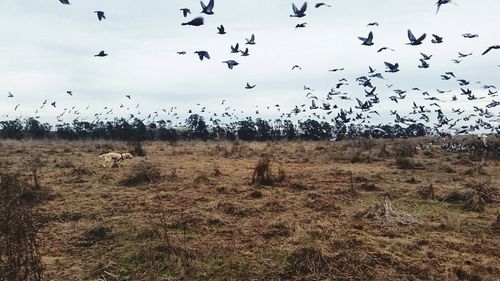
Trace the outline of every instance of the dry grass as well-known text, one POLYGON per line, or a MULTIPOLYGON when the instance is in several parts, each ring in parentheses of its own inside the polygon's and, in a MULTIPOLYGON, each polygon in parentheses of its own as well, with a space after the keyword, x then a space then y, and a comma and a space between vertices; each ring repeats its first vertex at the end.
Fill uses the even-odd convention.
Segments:
MULTIPOLYGON (((470 161, 470 152, 451 153, 441 150, 439 144, 422 151, 414 150, 420 144, 429 144, 429 139, 323 142, 271 142, 267 143, 213 142, 142 143, 142 148, 149 155, 147 160, 137 157, 116 168, 103 169, 97 157, 105 151, 128 151, 130 144, 119 142, 1 141, 0 168, 31 184, 34 180, 30 154, 39 154, 42 165, 37 170, 39 185, 54 190, 37 203, 42 219, 39 250, 46 280, 461 280, 472 279, 495 280, 500 276, 498 231, 500 207, 497 190, 500 183, 498 161, 491 156, 479 163, 470 161), (396 157, 407 157, 426 169, 399 169, 394 163, 396 157), (129 185, 148 188, 124 188, 129 185)), ((30 198, 42 198, 36 194, 30 198)))

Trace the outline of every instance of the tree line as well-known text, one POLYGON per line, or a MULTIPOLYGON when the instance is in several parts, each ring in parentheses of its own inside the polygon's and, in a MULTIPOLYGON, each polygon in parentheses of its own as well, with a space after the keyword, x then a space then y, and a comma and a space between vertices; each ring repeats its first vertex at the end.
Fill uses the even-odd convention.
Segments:
POLYGON ((105 121, 89 122, 76 119, 71 123, 64 123, 53 126, 47 123, 41 123, 36 118, 19 119, 0 122, 0 139, 53 139, 76 140, 97 139, 131 141, 157 140, 164 141, 195 140, 234 140, 239 139, 245 141, 294 140, 327 140, 334 139, 339 140, 345 137, 352 138, 403 138, 424 136, 432 134, 431 129, 420 123, 404 127, 397 125, 364 125, 331 123, 309 119, 296 124, 292 121, 277 119, 272 123, 261 118, 253 119, 249 117, 243 120, 223 125, 214 122, 208 126, 203 116, 192 114, 186 120, 183 127, 174 127, 171 122, 162 120, 145 123, 139 119, 127 120, 122 118, 118 118, 112 121, 105 121))

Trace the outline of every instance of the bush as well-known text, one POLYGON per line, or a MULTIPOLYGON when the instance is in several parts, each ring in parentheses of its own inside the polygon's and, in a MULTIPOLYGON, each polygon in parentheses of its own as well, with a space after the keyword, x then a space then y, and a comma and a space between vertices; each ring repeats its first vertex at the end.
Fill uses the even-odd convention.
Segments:
POLYGON ((400 157, 396 158, 396 164, 399 169, 405 169, 403 170, 410 169, 422 169, 423 167, 423 165, 421 163, 417 162, 412 159, 408 157, 400 157))
POLYGON ((159 168, 155 166, 152 163, 144 161, 146 162, 141 162, 133 166, 126 178, 121 181, 121 184, 127 186, 136 186, 142 184, 149 184, 159 182, 162 178, 161 172, 159 168))
POLYGON ((41 228, 40 219, 35 204, 41 200, 37 195, 37 192, 25 183, 19 181, 13 176, 0 174, 0 280, 32 280, 37 281, 43 279, 43 270, 41 262, 41 256, 39 252, 39 244, 38 233, 41 228))

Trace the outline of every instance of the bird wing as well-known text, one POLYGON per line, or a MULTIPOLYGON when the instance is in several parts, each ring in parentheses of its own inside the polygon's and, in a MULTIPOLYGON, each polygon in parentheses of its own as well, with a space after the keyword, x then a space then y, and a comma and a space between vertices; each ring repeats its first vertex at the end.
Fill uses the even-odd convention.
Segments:
POLYGON ((301 13, 305 13, 305 12, 307 9, 307 2, 305 2, 302 6, 299 12, 301 13))
POLYGON ((426 33, 425 33, 420 37, 419 37, 417 41, 423 41, 426 37, 426 33))
POLYGON ((207 7, 210 11, 211 10, 214 8, 214 0, 210 0, 210 1, 207 7))
POLYGON ((202 7, 202 8, 204 11, 207 7, 202 0, 201 2, 200 0, 200 3, 202 7))
POLYGON ((408 29, 408 37, 411 42, 417 41, 416 40, 416 39, 412 32, 410 32, 412 31, 408 29))
POLYGON ((373 39, 373 32, 370 32, 368 36, 368 41, 372 41, 373 39))
POLYGON ((490 47, 481 54, 484 55, 486 54, 494 48, 492 45, 491 47, 490 47))
POLYGON ((294 13, 297 14, 299 13, 299 11, 295 4, 293 2, 292 4, 292 8, 294 13))
POLYGON ((393 67, 394 69, 394 65, 390 63, 386 62, 384 62, 387 67, 392 69, 393 67))

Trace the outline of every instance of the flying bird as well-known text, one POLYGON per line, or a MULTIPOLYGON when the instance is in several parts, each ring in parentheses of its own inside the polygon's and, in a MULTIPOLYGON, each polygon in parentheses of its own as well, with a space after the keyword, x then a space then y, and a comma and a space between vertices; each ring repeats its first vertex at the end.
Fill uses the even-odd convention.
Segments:
POLYGON ((187 17, 189 13, 190 15, 191 13, 190 9, 186 8, 181 8, 180 11, 182 11, 184 17, 187 17))
POLYGON ((319 8, 323 6, 330 7, 332 6, 330 5, 329 5, 323 2, 322 2, 315 4, 315 8, 319 8))
POLYGON ((438 0, 437 4, 436 2, 437 8, 436 15, 439 11, 441 6, 442 5, 446 4, 451 3, 451 0, 438 0))
POLYGON ((251 86, 247 81, 247 83, 245 89, 252 89, 256 87, 256 85, 251 86))
POLYGON ((491 46, 482 53, 482 55, 485 55, 489 52, 494 49, 500 49, 500 45, 494 45, 492 46, 491 46))
POLYGON ((393 64, 386 62, 384 62, 386 66, 389 69, 385 71, 388 72, 394 73, 399 71, 399 64, 397 63, 393 64))
POLYGON ((237 45, 232 46, 231 44, 230 48, 231 46, 231 53, 239 53, 239 43, 235 44, 237 45))
POLYGON ((421 45, 423 40, 426 38, 426 32, 417 39, 413 34, 409 28, 408 30, 408 37, 410 41, 411 42, 406 44, 415 46, 417 45, 421 45))
POLYGON ((377 22, 373 22, 371 23, 370 23, 366 26, 379 26, 379 23, 377 22))
POLYGON ((233 67, 239 65, 239 63, 233 60, 226 60, 228 61, 224 61, 221 63, 225 63, 227 64, 229 69, 233 69, 233 67))
POLYGON ((256 35, 252 34, 250 39, 248 39, 246 38, 247 43, 245 44, 249 45, 253 45, 257 44, 255 42, 255 36, 256 35))
POLYGON ((376 52, 380 52, 379 53, 385 50, 387 50, 396 51, 394 49, 387 47, 383 47, 381 48, 376 52))
POLYGON ((70 4, 69 0, 58 0, 63 4, 65 4, 69 5, 70 4))
POLYGON ((297 7, 293 2, 292 4, 293 14, 289 16, 292 17, 296 17, 301 18, 307 15, 305 13, 307 9, 307 2, 305 2, 302 6, 300 10, 297 7))
POLYGON ((297 28, 305 28, 307 24, 308 23, 301 23, 299 24, 298 24, 294 27, 297 28))
POLYGON ((14 97, 12 93, 10 92, 9 91, 8 97, 10 98, 14 97))
POLYGON ((218 31, 218 34, 222 35, 226 34, 225 28, 222 24, 220 27, 217 27, 218 31))
POLYGON ((99 21, 103 21, 101 20, 106 19, 105 14, 103 11, 94 11, 95 14, 96 12, 99 21))
POLYGON ((369 46, 370 46, 374 45, 373 40, 373 32, 370 32, 367 38, 362 37, 358 37, 359 40, 363 41, 362 45, 369 46))
POLYGON ((210 56, 208 52, 206 51, 197 51, 193 53, 196 53, 198 55, 200 60, 203 61, 204 58, 209 59, 210 59, 210 56))
POLYGON ((204 25, 204 18, 202 17, 198 17, 188 22, 182 23, 182 26, 188 25, 195 26, 199 26, 204 25))
POLYGON ((293 70, 297 69, 302 70, 300 66, 299 65, 295 65, 292 67, 292 71, 293 70))
POLYGON ((186 55, 186 51, 180 51, 176 53, 179 55, 186 55))
POLYGON ((473 38, 477 38, 480 36, 477 34, 466 33, 461 35, 465 38, 471 39, 473 38))
POLYGON ((249 49, 247 48, 246 47, 245 51, 240 51, 242 56, 249 56, 249 49))
POLYGON ((130 101, 131 97, 130 95, 129 95, 125 95, 125 97, 127 97, 130 101))
POLYGON ((443 37, 437 36, 439 35, 432 34, 432 35, 434 38, 430 41, 434 44, 438 44, 443 43, 443 37))
POLYGON ((202 1, 200 1, 200 3, 202 7, 202 12, 200 13, 204 13, 208 15, 212 15, 214 14, 213 10, 214 6, 214 0, 210 0, 208 5, 204 5, 206 4, 202 1))
POLYGON ((71 96, 73 96, 72 91, 67 91, 66 93, 71 96))
POLYGON ((105 57, 109 55, 107 54, 106 54, 104 50, 102 51, 101 51, 96 55, 93 56, 95 57, 105 57))

